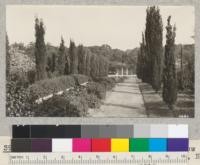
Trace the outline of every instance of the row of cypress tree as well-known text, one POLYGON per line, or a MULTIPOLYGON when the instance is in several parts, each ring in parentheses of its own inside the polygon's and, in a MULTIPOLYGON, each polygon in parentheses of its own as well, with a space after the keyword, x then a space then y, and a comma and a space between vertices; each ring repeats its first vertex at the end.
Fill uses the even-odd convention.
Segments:
POLYGON ((162 18, 160 14, 160 11, 158 7, 153 6, 147 8, 146 13, 146 26, 145 31, 142 35, 142 42, 140 45, 140 49, 138 53, 137 64, 137 76, 144 82, 151 84, 152 87, 157 93, 163 85, 163 90, 162 94, 163 96, 163 100, 169 105, 170 109, 173 109, 173 106, 176 101, 177 97, 176 77, 175 56, 174 52, 175 44, 175 34, 176 28, 170 24, 171 16, 168 17, 166 29, 166 42, 164 50, 163 47, 163 29, 162 18))
POLYGON ((161 85, 162 66, 163 52, 163 47, 162 43, 163 37, 163 30, 162 19, 160 14, 160 10, 154 6, 147 8, 145 35, 143 32, 142 35, 142 42, 140 45, 140 51, 138 56, 137 71, 138 77, 142 79, 143 81, 151 84, 153 88, 157 91, 160 89, 161 85))
POLYGON ((35 46, 35 50, 36 72, 36 76, 37 80, 41 80, 47 78, 47 72, 53 72, 57 71, 58 75, 77 74, 83 74, 89 76, 93 78, 107 76, 109 64, 108 59, 102 56, 98 56, 90 51, 90 50, 82 45, 76 46, 74 41, 70 40, 70 45, 68 50, 65 46, 65 43, 63 37, 61 37, 61 42, 58 51, 57 55, 53 54, 51 58, 47 57, 46 47, 44 39, 45 32, 44 28, 43 21, 36 18, 35 21, 35 35, 36 39, 35 46))

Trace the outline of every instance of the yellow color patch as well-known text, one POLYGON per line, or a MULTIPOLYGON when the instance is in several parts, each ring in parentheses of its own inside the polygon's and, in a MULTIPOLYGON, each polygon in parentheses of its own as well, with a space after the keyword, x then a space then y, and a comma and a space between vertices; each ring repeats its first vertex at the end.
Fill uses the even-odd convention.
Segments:
POLYGON ((115 139, 111 139, 111 152, 129 152, 129 139, 123 138, 113 138, 115 139))

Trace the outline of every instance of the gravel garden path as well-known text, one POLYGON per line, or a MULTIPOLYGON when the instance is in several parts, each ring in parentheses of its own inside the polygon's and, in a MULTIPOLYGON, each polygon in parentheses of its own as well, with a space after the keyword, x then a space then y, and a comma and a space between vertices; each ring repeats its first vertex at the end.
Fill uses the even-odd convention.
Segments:
POLYGON ((108 92, 106 98, 100 108, 101 109, 95 109, 97 110, 91 109, 89 111, 89 117, 138 117, 147 117, 147 116, 142 95, 139 89, 139 86, 137 82, 137 78, 134 76, 130 77, 128 77, 123 83, 119 83, 114 87, 112 91, 108 92))

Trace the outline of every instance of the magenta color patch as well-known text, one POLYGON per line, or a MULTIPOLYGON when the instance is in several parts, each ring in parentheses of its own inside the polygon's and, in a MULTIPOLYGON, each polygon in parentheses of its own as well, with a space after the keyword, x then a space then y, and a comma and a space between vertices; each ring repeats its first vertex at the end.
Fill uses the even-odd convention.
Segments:
POLYGON ((74 138, 73 141, 73 152, 91 152, 91 139, 85 138, 74 138))

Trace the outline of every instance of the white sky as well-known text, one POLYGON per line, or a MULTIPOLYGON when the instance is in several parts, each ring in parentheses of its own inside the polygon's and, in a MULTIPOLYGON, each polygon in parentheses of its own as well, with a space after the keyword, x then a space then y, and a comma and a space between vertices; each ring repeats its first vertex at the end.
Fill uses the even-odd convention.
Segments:
MULTIPOLYGON (((51 43, 52 45, 59 46, 61 35, 63 36, 67 47, 71 38, 74 40, 76 44, 82 44, 86 46, 108 44, 113 48, 118 48, 123 50, 132 49, 138 46, 141 41, 141 33, 145 30, 146 12, 147 6, 63 6, 59 6, 51 5, 47 6, 27 5, 9 5, 6 9, 6 26, 10 44, 11 43, 18 42, 22 42, 26 44, 35 41, 34 20, 36 16, 43 19, 46 28, 45 41, 51 43)), ((176 43, 189 44, 194 43, 194 39, 190 37, 194 35, 194 7, 190 6, 160 6, 160 11, 162 16, 164 28, 164 40, 165 38, 165 28, 168 16, 171 15, 173 24, 175 23, 177 28, 176 43)), ((165 45, 165 39, 163 43, 165 45)))

